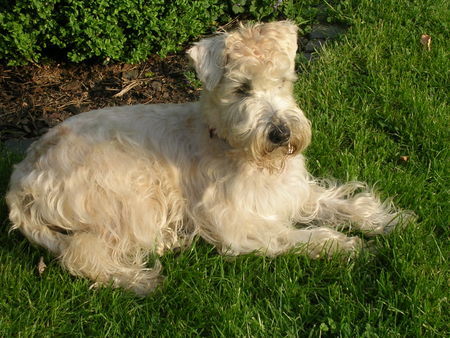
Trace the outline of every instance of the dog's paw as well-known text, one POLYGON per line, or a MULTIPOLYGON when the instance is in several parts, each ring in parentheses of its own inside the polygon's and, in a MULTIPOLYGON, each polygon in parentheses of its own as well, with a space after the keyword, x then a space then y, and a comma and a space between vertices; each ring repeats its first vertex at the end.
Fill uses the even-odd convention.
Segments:
POLYGON ((315 234, 315 236, 311 236, 311 240, 308 244, 307 248, 309 256, 315 259, 323 257, 331 257, 337 254, 346 256, 347 257, 353 257, 363 248, 364 244, 362 239, 356 236, 352 237, 349 237, 344 234, 331 230, 321 229, 320 233, 315 234))
POLYGON ((366 236, 371 237, 379 235, 386 235, 391 233, 395 229, 403 229, 413 223, 417 220, 417 216, 411 211, 406 210, 398 212, 388 215, 374 223, 367 223, 358 227, 366 236))
POLYGON ((416 222, 418 217, 417 216, 413 211, 407 210, 406 210, 399 212, 392 220, 392 221, 385 225, 383 230, 383 234, 385 235, 390 233, 395 229, 403 229, 412 224, 416 222))

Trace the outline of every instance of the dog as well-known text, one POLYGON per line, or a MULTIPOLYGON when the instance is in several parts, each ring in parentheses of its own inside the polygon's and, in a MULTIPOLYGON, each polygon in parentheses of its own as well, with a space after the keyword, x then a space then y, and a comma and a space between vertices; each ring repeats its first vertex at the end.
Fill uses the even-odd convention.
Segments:
POLYGON ((382 202, 361 182, 351 182, 343 185, 316 179, 307 172, 303 152, 311 141, 311 124, 293 98, 293 83, 296 79, 295 64, 297 45, 297 26, 288 21, 243 25, 231 32, 221 33, 199 41, 187 52, 203 85, 200 102, 182 104, 140 105, 106 108, 73 116, 51 130, 31 146, 25 159, 15 167, 6 199, 14 229, 19 229, 30 241, 46 248, 56 255, 63 266, 73 275, 87 277, 100 285, 107 284, 132 290, 138 295, 147 295, 161 283, 160 262, 149 268, 145 265, 149 255, 187 246, 195 236, 200 236, 227 256, 251 253, 274 256, 293 250, 316 258, 341 252, 353 255, 364 246, 361 238, 348 236, 338 231, 344 227, 351 227, 369 236, 387 233, 398 224, 402 214, 388 201, 382 202))

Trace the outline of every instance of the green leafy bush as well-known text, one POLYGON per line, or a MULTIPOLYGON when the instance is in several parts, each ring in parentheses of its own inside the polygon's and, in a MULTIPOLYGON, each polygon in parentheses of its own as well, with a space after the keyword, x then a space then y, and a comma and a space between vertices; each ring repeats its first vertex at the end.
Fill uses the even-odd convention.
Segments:
POLYGON ((228 1, 212 0, 94 0, 90 1, 80 0, 0 0, 0 60, 11 65, 39 61, 42 57, 55 56, 77 62, 89 59, 139 62, 153 52, 162 55, 179 50, 188 40, 203 34, 208 33, 238 14, 244 19, 267 20, 278 17, 288 17, 298 21, 303 9, 318 1, 310 0, 300 2, 293 0, 232 0, 228 1))

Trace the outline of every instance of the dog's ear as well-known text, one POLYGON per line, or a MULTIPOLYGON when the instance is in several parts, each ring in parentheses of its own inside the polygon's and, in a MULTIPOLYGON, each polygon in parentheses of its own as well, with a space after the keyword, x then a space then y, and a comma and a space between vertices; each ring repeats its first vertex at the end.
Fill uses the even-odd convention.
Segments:
POLYGON ((191 48, 187 52, 187 53, 195 67, 197 75, 204 85, 207 90, 211 91, 216 87, 222 77, 225 64, 225 34, 221 34, 213 37, 204 39, 198 42, 191 48))

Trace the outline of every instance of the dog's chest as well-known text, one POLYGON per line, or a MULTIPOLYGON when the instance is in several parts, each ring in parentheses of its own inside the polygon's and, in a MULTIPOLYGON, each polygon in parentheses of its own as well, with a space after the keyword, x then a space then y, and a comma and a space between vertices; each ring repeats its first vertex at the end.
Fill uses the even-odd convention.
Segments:
POLYGON ((304 168, 303 159, 300 155, 298 158, 287 164, 285 169, 281 172, 273 173, 263 170, 236 170, 230 166, 227 175, 224 167, 223 176, 217 176, 209 181, 205 186, 202 198, 206 205, 210 208, 214 205, 233 210, 240 214, 254 217, 258 217, 280 221, 281 219, 288 220, 294 218, 300 207, 302 202, 307 196, 309 192, 309 185, 307 181, 307 174, 304 168))

